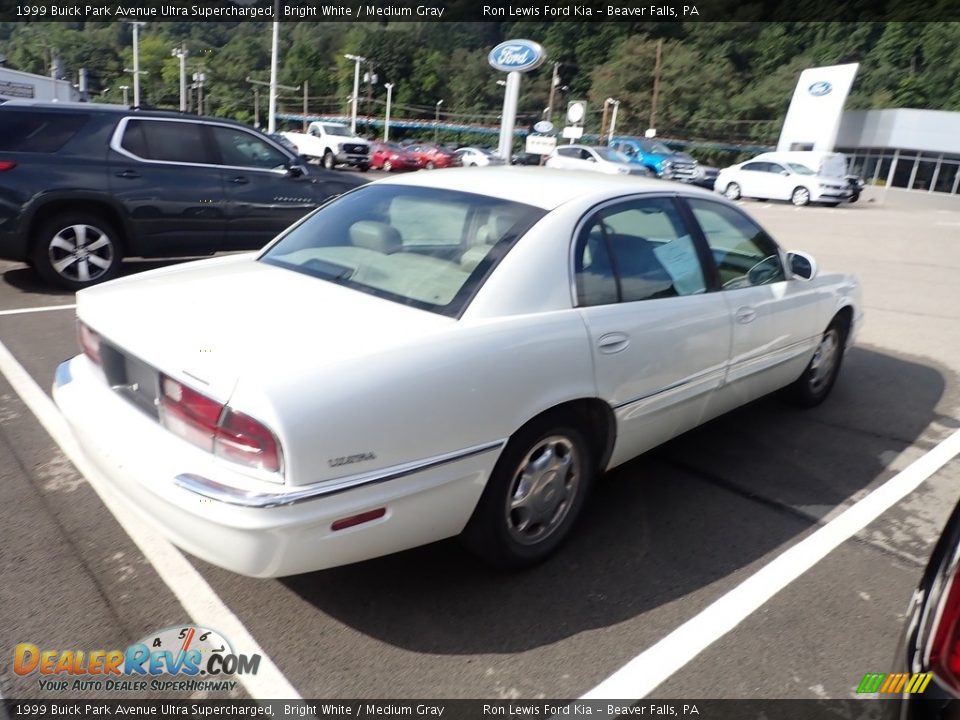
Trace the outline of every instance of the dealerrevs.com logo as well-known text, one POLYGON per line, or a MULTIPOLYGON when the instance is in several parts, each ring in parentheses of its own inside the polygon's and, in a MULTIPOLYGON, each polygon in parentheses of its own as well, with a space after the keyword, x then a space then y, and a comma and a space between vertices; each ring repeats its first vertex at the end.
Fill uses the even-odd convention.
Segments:
POLYGON ((18 676, 38 675, 38 688, 45 692, 96 691, 227 691, 234 689, 237 683, 232 676, 257 674, 261 658, 259 654, 247 655, 235 653, 227 639, 215 630, 189 625, 168 628, 150 634, 123 650, 70 650, 42 649, 31 643, 20 643, 14 648, 13 669, 18 676))

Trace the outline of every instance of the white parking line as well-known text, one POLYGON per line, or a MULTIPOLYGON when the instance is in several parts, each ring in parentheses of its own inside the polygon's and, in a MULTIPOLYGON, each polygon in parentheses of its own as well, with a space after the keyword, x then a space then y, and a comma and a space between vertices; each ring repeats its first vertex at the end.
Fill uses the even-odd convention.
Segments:
POLYGON ((259 699, 302 699, 298 693, 237 617, 223 602, 183 554, 163 537, 138 520, 122 499, 114 494, 96 469, 85 459, 65 421, 52 401, 0 341, 0 370, 15 391, 67 457, 95 490, 104 504, 144 555, 196 624, 213 628, 225 635, 239 652, 261 655, 261 660, 257 674, 235 676, 252 698, 259 699))
POLYGON ((42 312, 61 310, 72 309, 76 308, 76 304, 69 304, 67 305, 45 306, 40 307, 0 310, 0 316, 24 314, 42 312))
POLYGON ((778 556, 743 582, 639 655, 583 696, 583 700, 618 699, 641 700, 712 644, 729 632, 780 591, 919 486, 960 452, 960 431, 956 431, 899 473, 831 521, 778 556))

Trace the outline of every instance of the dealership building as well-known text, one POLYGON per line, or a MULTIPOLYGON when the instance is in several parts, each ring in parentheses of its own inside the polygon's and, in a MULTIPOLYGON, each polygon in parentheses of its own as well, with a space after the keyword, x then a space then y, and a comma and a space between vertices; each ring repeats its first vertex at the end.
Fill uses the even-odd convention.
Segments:
POLYGON ((69 81, 59 79, 55 80, 50 77, 28 73, 0 67, 0 102, 8 100, 33 100, 46 102, 67 101, 75 101, 79 99, 79 93, 69 81))
POLYGON ((850 171, 862 177, 869 184, 926 193, 958 194, 960 179, 960 112, 954 112, 914 109, 886 109, 882 110, 847 111, 842 114, 835 144, 836 150, 847 155, 850 160, 850 171))

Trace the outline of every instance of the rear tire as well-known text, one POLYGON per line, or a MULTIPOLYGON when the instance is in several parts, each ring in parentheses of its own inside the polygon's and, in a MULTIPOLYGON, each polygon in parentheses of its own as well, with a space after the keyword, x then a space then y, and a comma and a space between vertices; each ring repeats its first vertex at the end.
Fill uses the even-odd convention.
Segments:
POLYGON ((802 407, 814 407, 820 404, 827 398, 831 391, 841 368, 848 330, 845 322, 839 318, 835 318, 824 333, 813 357, 802 375, 793 383, 785 389, 785 398, 793 404, 802 407))
POLYGON ((392 162, 389 160, 385 160, 382 166, 383 171, 387 172, 391 172, 392 170, 392 162))
POLYGON ((431 170, 435 169, 435 163, 432 161, 428 161, 425 166, 426 170, 431 170))
POLYGON ((75 291, 112 279, 119 273, 122 256, 120 233, 113 224, 96 214, 80 212, 66 212, 52 216, 40 223, 30 260, 31 264, 46 282, 75 291))
POLYGON ((369 172, 368 171, 371 167, 367 164, 362 164, 358 166, 361 173, 369 172))
POLYGON ((467 548, 488 563, 500 568, 522 568, 541 562, 556 551, 569 534, 580 513, 596 472, 593 451, 581 432, 566 417, 556 415, 544 417, 525 426, 512 437, 497 462, 479 502, 461 537, 467 548))

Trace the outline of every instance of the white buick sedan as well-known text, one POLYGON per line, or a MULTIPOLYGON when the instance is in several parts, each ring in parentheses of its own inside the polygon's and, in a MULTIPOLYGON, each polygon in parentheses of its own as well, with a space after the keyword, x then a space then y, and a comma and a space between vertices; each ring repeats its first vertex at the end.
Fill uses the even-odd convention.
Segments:
POLYGON ((660 443, 759 396, 781 389, 800 405, 813 406, 826 398, 861 320, 857 281, 848 275, 819 273, 812 257, 783 251, 748 215, 715 193, 659 181, 507 167, 402 176, 366 185, 337 198, 287 230, 260 253, 216 258, 128 277, 82 291, 76 296, 81 353, 57 368, 54 397, 92 463, 132 505, 183 549, 220 566, 251 576, 281 576, 354 562, 459 535, 474 552, 499 565, 520 566, 546 558, 568 536, 597 475, 660 443))

